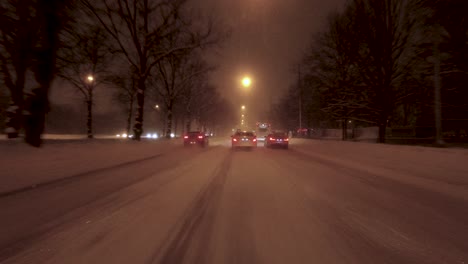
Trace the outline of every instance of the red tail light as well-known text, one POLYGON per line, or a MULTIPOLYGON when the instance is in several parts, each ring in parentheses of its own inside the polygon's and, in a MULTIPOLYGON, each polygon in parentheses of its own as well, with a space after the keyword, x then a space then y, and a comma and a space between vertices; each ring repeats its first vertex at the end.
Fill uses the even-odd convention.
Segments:
POLYGON ((198 136, 199 139, 202 139, 204 137, 202 136, 198 136))
POLYGON ((233 138, 233 141, 236 142, 237 142, 237 139, 233 138))
POLYGON ((284 141, 289 141, 289 138, 285 138, 284 141))
POLYGON ((271 141, 276 140, 274 138, 270 137, 269 140, 271 141))
POLYGON ((184 139, 188 139, 188 136, 184 136, 184 139))
POLYGON ((258 140, 256 139, 255 137, 253 140, 254 142, 258 140))

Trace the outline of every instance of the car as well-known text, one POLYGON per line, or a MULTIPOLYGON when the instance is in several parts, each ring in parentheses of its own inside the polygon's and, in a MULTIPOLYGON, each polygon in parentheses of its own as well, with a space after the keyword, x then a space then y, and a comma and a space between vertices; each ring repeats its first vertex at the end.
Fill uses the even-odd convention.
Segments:
POLYGON ((287 133, 281 132, 275 132, 268 135, 267 136, 265 143, 265 147, 272 147, 276 146, 288 149, 289 145, 289 138, 287 133))
POLYGON ((256 148, 257 146, 257 138, 254 132, 244 131, 237 131, 233 136, 232 134, 231 139, 232 149, 243 148, 256 148))
POLYGON ((208 138, 205 134, 204 132, 198 131, 192 131, 185 134, 184 133, 183 140, 184 146, 188 147, 189 146, 194 145, 198 145, 202 147, 204 147, 208 146, 209 142, 208 138))

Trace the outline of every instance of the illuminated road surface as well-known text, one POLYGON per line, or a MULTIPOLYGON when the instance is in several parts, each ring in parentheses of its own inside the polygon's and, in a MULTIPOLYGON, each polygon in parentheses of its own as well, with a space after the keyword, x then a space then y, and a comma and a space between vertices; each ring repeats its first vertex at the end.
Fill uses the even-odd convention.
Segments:
POLYGON ((0 263, 243 263, 361 263, 450 263, 457 264, 468 263, 468 176, 465 165, 431 176, 425 172, 438 169, 412 167, 407 161, 398 162, 398 155, 393 162, 394 166, 376 158, 375 153, 360 153, 361 164, 351 159, 335 160, 333 154, 344 158, 347 152, 327 147, 327 158, 319 156, 314 151, 314 143, 323 147, 326 142, 311 143, 305 147, 298 139, 288 150, 259 148, 253 151, 231 151, 226 142, 204 149, 175 147, 165 154, 141 161, 89 172, 69 179, 0 197, 0 263), (366 154, 373 163, 364 164, 366 154))

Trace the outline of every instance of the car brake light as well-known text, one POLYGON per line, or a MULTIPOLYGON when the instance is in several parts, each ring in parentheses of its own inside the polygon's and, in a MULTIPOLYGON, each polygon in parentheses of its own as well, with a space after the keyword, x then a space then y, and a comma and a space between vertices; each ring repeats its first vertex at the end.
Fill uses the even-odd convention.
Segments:
POLYGON ((237 139, 233 138, 233 141, 236 142, 237 142, 237 139))
POLYGON ((188 136, 184 136, 184 139, 188 139, 188 136))
POLYGON ((289 141, 289 138, 285 138, 284 141, 289 141))
POLYGON ((276 140, 274 138, 270 137, 269 140, 274 141, 272 140, 276 140))
POLYGON ((204 137, 202 136, 198 136, 199 139, 202 139, 204 137))
POLYGON ((256 139, 255 137, 253 140, 254 142, 258 140, 256 139))

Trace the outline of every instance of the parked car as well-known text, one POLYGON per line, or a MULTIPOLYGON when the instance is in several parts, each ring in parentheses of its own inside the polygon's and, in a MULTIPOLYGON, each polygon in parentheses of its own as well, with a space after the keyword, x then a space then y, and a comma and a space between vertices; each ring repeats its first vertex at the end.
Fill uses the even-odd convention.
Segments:
POLYGON ((265 147, 274 147, 276 146, 288 149, 289 143, 289 138, 287 134, 287 133, 280 132, 276 132, 268 135, 267 136, 265 143, 265 147))
POLYGON ((204 132, 198 131, 193 131, 186 133, 183 138, 184 147, 185 146, 198 145, 202 147, 204 147, 208 146, 209 142, 208 138, 205 134, 204 132))
POLYGON ((232 149, 241 148, 256 148, 257 146, 257 138, 254 132, 242 131, 238 131, 233 135, 231 137, 232 149))

